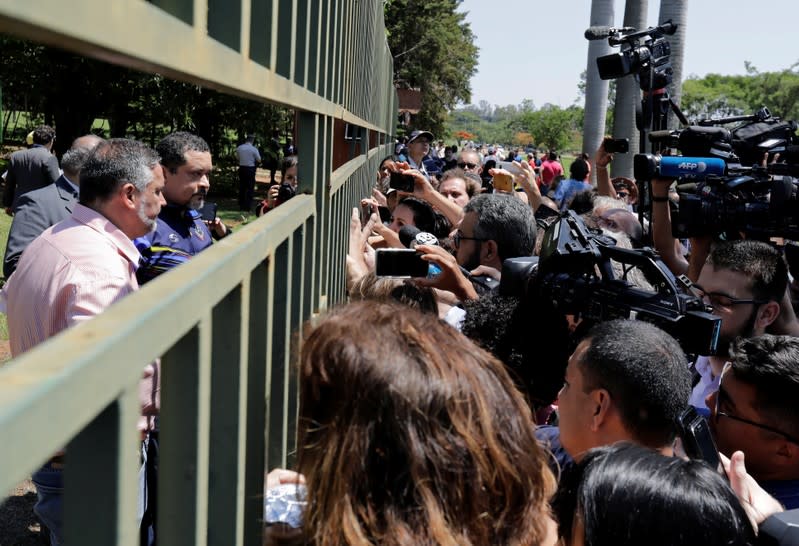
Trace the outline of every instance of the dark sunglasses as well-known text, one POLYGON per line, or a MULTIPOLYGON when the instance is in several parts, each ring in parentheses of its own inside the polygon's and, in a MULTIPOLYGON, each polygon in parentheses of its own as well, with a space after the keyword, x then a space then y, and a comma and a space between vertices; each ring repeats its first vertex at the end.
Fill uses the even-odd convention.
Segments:
POLYGON ((474 163, 461 162, 457 162, 457 166, 462 169, 473 169, 478 167, 478 165, 474 163))

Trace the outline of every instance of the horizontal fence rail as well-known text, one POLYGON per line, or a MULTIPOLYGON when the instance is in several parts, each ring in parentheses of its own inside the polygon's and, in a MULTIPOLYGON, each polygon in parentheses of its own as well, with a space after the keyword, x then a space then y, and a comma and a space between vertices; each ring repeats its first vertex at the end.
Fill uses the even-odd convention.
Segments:
POLYGON ((158 531, 160 544, 261 544, 264 470, 292 464, 297 416, 297 376, 291 364, 302 340, 302 325, 315 314, 345 298, 344 266, 351 210, 370 191, 379 160, 393 152, 392 136, 397 105, 391 57, 385 38, 381 3, 358 0, 112 0, 30 1, 0 0, 0 32, 260 101, 296 108, 297 144, 300 151, 298 195, 87 322, 55 337, 0 368, 0 492, 6 493, 65 445, 65 531, 69 544, 138 544, 136 521, 140 437, 135 427, 139 412, 137 386, 144 366, 160 357, 162 393, 158 498, 158 531))

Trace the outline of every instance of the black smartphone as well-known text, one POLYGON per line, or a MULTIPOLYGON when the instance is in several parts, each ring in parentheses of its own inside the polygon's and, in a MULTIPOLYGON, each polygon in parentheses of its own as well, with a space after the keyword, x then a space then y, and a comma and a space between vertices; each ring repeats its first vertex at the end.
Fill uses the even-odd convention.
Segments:
POLYGON ((704 461, 713 468, 722 472, 718 450, 712 436, 707 420, 697 412, 694 406, 690 406, 677 417, 677 430, 682 442, 686 454, 690 458, 704 461))
POLYGON ((629 150, 629 140, 625 138, 615 139, 610 138, 604 140, 604 148, 606 152, 611 153, 627 153, 629 150))
POLYGON ((376 276, 381 277, 409 278, 418 277, 426 277, 428 273, 429 264, 421 258, 421 254, 412 249, 378 249, 375 256, 376 262, 376 276))
POLYGON ((206 202, 204 206, 199 210, 202 220, 207 221, 214 221, 217 216, 217 211, 218 207, 217 203, 206 202))
POLYGON ((415 184, 413 176, 397 172, 391 172, 389 186, 393 189, 409 193, 413 193, 415 184))

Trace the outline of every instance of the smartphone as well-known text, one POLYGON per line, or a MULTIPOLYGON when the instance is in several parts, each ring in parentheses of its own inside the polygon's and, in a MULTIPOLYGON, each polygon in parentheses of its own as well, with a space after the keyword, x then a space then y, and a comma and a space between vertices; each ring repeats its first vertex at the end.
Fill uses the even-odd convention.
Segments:
POLYGON ((496 168, 500 168, 508 171, 514 174, 522 174, 522 169, 514 165, 513 162, 507 161, 501 161, 497 163, 496 168))
POLYGON ((412 249, 378 249, 375 256, 376 262, 376 276, 381 277, 407 278, 420 277, 426 277, 428 273, 429 264, 421 258, 421 254, 412 249))
POLYGON ((697 412, 694 406, 690 406, 677 417, 677 430, 682 442, 686 455, 692 459, 703 460, 714 469, 722 471, 718 450, 713 439, 707 420, 697 412))
POLYGON ((216 220, 218 207, 217 203, 206 202, 204 206, 199 210, 202 220, 207 221, 212 221, 216 220))
POLYGON ((412 193, 415 185, 413 176, 397 172, 391 172, 390 177, 389 187, 396 190, 405 192, 412 193))
POLYGON ((510 175, 502 173, 496 173, 493 177, 493 186, 495 191, 512 192, 513 190, 513 177, 510 175))
POLYGON ((625 138, 617 139, 608 138, 604 140, 604 148, 606 152, 611 153, 627 153, 629 150, 629 140, 625 138))

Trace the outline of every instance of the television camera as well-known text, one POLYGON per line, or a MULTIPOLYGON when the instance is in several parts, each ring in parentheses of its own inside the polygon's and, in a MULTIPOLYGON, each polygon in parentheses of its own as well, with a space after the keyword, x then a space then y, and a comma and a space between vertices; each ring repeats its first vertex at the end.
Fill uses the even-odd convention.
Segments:
POLYGON ((662 328, 678 340, 686 353, 708 355, 716 352, 721 319, 711 314, 701 298, 690 292, 691 282, 684 276, 675 278, 652 248, 628 249, 617 247, 614 239, 588 229, 581 218, 573 211, 567 211, 546 229, 540 256, 505 259, 499 290, 500 294, 536 301, 541 297, 552 303, 559 312, 576 315, 591 321, 602 321, 617 318, 626 318, 648 321, 662 328), (643 288, 633 285, 628 276, 633 269, 639 270, 652 288, 643 288))

